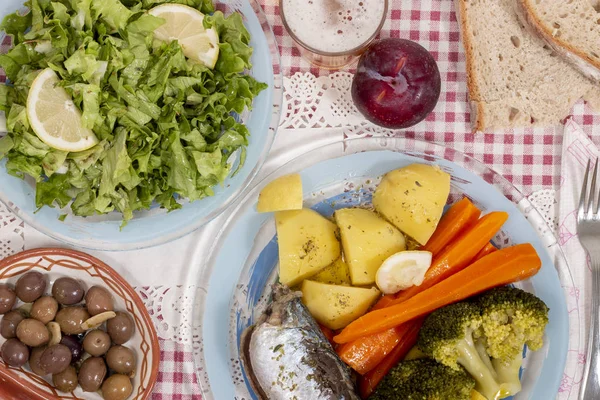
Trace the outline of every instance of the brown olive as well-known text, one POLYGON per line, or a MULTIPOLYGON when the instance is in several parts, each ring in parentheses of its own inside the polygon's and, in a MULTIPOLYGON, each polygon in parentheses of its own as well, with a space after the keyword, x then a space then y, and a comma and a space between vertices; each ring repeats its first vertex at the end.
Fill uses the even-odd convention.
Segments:
POLYGON ((2 358, 6 364, 15 367, 20 367, 27 363, 29 356, 29 351, 28 347, 16 338, 11 338, 6 341, 2 346, 0 350, 2 358))
POLYGON ((107 379, 102 385, 102 396, 104 400, 124 400, 128 398, 133 391, 133 389, 130 378, 124 375, 114 374, 107 379))
POLYGON ((18 280, 15 287, 17 297, 27 304, 33 302, 43 295, 46 288, 46 281, 44 276, 42 273, 35 271, 31 271, 22 275, 18 280))
POLYGON ((38 299, 33 303, 32 308, 30 314, 31 318, 37 319, 43 323, 46 324, 54 319, 58 310, 58 303, 53 297, 49 296, 43 296, 38 299))
POLYGON ((63 277, 56 280, 53 285, 52 290, 52 295, 60 304, 65 305, 72 305, 78 303, 82 300, 84 293, 83 287, 81 285, 78 281, 72 278, 68 277, 63 277))
POLYGON ((91 316, 99 314, 106 311, 113 311, 114 309, 113 300, 112 296, 108 290, 100 286, 92 286, 87 292, 85 296, 85 300, 88 311, 91 316))
POLYGON ((16 294, 12 288, 5 284, 0 284, 0 314, 4 314, 10 311, 13 307, 15 303, 16 299, 16 294))
POLYGON ((116 316, 107 322, 107 331, 110 336, 112 340, 115 344, 123 344, 129 340, 133 336, 134 332, 134 323, 132 317, 128 313, 124 312, 116 312, 116 316))
POLYGON ((47 372, 41 368, 40 364, 40 360, 43 353, 46 348, 45 345, 41 347, 37 347, 32 349, 30 353, 29 362, 29 366, 32 371, 39 376, 43 376, 47 375, 47 372))
POLYGON ((63 335, 60 343, 66 345, 70 349, 72 356, 71 362, 74 363, 78 362, 81 358, 83 353, 82 345, 76 335, 63 335))
POLYGON ((19 310, 13 310, 3 315, 2 319, 0 322, 0 335, 5 338, 8 339, 16 337, 16 331, 18 324, 26 318, 19 310))
POLYGON ((94 392, 98 390, 102 384, 107 373, 107 369, 104 360, 99 357, 90 357, 83 362, 79 370, 78 379, 81 388, 86 392, 94 392))
POLYGON ((56 315, 55 320, 61 327, 61 331, 68 335, 77 334, 83 333, 85 331, 81 327, 82 323, 89 318, 89 314, 85 308, 80 306, 75 306, 73 307, 67 307, 60 310, 56 315))
POLYGON ((76 370, 73 366, 68 366, 65 370, 52 376, 53 385, 57 389, 62 392, 70 392, 74 391, 77 387, 78 383, 78 378, 76 370))
POLYGON ((48 373, 52 374, 56 374, 62 372, 70 365, 71 361, 71 352, 67 346, 61 344, 57 344, 47 348, 42 354, 40 360, 40 365, 42 369, 48 373))
POLYGON ((110 368, 116 372, 122 374, 129 375, 133 373, 136 367, 136 363, 135 356, 134 352, 130 349, 126 347, 119 345, 111 347, 106 356, 106 360, 109 368, 110 368))
POLYGON ((93 356, 101 356, 105 354, 109 349, 111 345, 111 339, 109 335, 105 332, 101 330, 91 330, 85 337, 83 343, 83 349, 88 353, 93 356))
POLYGON ((17 327, 16 334, 20 341, 27 345, 31 347, 37 347, 48 343, 50 338, 50 334, 46 326, 41 322, 35 319, 27 318, 20 322, 17 327))

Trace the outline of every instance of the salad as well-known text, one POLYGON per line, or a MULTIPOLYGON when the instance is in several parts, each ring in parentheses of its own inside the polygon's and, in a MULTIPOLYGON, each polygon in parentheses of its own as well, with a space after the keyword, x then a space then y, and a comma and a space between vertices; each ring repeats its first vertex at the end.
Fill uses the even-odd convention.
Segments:
POLYGON ((213 195, 213 187, 235 172, 232 160, 238 156, 240 169, 244 162, 249 131, 237 116, 251 108, 253 100, 266 86, 247 74, 252 53, 249 35, 238 12, 227 16, 215 10, 211 0, 30 0, 24 4, 31 11, 23 16, 17 13, 7 16, 0 26, 13 40, 14 47, 5 55, 0 55, 0 66, 5 72, 9 82, 0 85, 0 111, 5 111, 8 134, 0 139, 0 159, 5 158, 7 172, 21 178, 29 177, 36 181, 36 206, 69 207, 76 216, 88 216, 116 211, 122 213, 124 224, 133 217, 133 211, 148 209, 155 203, 169 211, 180 208, 183 199, 194 201, 213 195))
POLYGON ((274 212, 279 258, 278 282, 272 286, 272 300, 264 313, 243 334, 240 341, 240 354, 249 383, 259 398, 335 399, 353 399, 495 400, 515 395, 522 390, 520 375, 525 346, 533 352, 543 347, 545 329, 549 321, 548 306, 535 295, 508 285, 534 276, 541 269, 541 259, 532 245, 527 242, 498 250, 491 242, 508 219, 507 212, 492 211, 485 214, 465 196, 446 209, 450 191, 450 176, 434 165, 413 164, 385 174, 373 193, 371 208, 336 208, 332 220, 302 205, 302 180, 297 174, 280 177, 264 187, 258 198, 257 211, 274 212))

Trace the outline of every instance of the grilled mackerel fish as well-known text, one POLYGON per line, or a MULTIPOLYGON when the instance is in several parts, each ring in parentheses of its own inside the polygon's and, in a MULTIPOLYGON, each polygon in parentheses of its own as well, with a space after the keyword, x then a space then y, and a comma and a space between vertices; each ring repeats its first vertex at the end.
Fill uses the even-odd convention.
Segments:
POLYGON ((241 338, 241 358, 248 378, 252 387, 259 398, 266 400, 292 399, 299 400, 360 400, 355 391, 349 368, 339 359, 334 350, 300 300, 301 293, 291 291, 284 285, 275 284, 273 288, 273 300, 265 313, 261 316, 256 324, 246 329, 241 338))

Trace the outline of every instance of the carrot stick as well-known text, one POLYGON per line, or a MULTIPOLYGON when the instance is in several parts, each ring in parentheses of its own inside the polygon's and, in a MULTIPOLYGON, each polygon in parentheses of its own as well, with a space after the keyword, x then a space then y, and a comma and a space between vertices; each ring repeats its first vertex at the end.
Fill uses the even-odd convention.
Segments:
POLYGON ((435 231, 427 243, 422 250, 431 252, 435 256, 441 251, 466 228, 476 223, 482 213, 469 199, 465 197, 450 207, 441 219, 435 231))
POLYGON ((394 300, 388 306, 399 304, 433 286, 459 271, 463 269, 472 262, 476 255, 495 235, 508 218, 508 214, 504 212, 493 212, 483 217, 470 229, 464 232, 452 243, 434 258, 432 265, 427 272, 424 280, 421 285, 411 287, 397 294, 394 300))
POLYGON ((490 254, 498 250, 493 244, 488 242, 477 254, 474 259, 474 261, 478 260, 489 254, 490 254))
POLYGON ((359 338, 389 329, 431 312, 438 308, 462 300, 489 289, 507 284, 530 277, 537 273, 541 266, 541 261, 535 250, 531 244, 522 244, 494 252, 473 263, 468 267, 400 304, 369 312, 351 323, 338 335, 334 337, 334 342, 342 344, 355 340, 359 338))
POLYGON ((404 324, 379 333, 355 340, 340 346, 337 350, 338 356, 348 365, 360 374, 365 374, 377 366, 396 346, 401 340, 410 326, 410 324, 404 324))
POLYGON ((388 306, 392 305, 395 299, 395 295, 383 295, 378 301, 372 308, 371 310, 375 310, 388 307, 388 306))
POLYGON ((367 399, 372 393, 380 382, 390 370, 400 362, 417 342, 418 334, 424 319, 419 319, 403 324, 402 327, 405 327, 405 332, 399 342, 389 354, 372 370, 358 378, 358 387, 359 393, 362 399, 367 399))

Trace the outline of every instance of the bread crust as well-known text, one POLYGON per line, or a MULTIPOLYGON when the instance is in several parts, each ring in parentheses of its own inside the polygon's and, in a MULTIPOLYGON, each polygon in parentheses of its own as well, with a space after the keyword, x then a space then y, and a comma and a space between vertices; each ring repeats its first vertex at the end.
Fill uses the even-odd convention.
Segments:
POLYGON ((471 118, 472 132, 475 133, 483 130, 485 126, 484 119, 484 114, 482 105, 479 100, 481 97, 481 91, 478 85, 475 77, 473 48, 471 35, 470 37, 469 21, 466 17, 466 9, 465 0, 455 0, 455 8, 457 11, 457 17, 466 58, 466 75, 467 87, 470 98, 471 118))
POLYGON ((600 83, 600 61, 595 60, 584 52, 559 37, 554 36, 552 30, 538 18, 531 4, 531 0, 516 0, 517 13, 524 24, 526 24, 556 52, 585 76, 595 82, 600 83))

